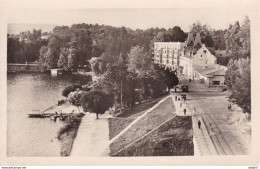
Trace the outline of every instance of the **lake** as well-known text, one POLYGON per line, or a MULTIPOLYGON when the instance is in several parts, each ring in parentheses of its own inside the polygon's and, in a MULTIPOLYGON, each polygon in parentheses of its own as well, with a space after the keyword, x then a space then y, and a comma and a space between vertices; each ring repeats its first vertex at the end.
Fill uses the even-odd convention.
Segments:
POLYGON ((70 74, 71 75, 60 75, 57 77, 51 77, 51 75, 47 73, 9 73, 7 76, 7 143, 7 156, 24 156, 28 157, 39 156, 45 157, 49 156, 60 156, 60 143, 56 138, 59 128, 65 123, 58 120, 55 122, 47 118, 43 119, 37 118, 28 118, 26 113, 30 113, 33 110, 43 110, 57 103, 58 100, 65 99, 62 95, 62 91, 65 87, 74 83, 85 84, 89 82, 91 78, 87 76, 70 74))

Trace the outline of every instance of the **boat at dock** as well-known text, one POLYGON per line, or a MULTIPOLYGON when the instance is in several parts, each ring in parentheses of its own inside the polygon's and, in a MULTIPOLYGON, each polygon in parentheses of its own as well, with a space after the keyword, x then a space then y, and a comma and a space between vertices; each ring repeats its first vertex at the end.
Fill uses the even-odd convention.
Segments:
MULTIPOLYGON (((42 111, 38 110, 33 110, 29 113, 27 114, 28 116, 28 118, 49 118, 53 120, 56 120, 54 119, 59 118, 60 120, 64 120, 70 115, 73 113, 74 114, 79 114, 74 112, 77 107, 70 109, 68 109, 68 106, 71 106, 69 102, 68 104, 66 100, 62 102, 58 101, 58 104, 56 104, 42 111), (65 109, 66 109, 64 113, 63 110, 65 109)), ((80 115, 80 112, 79 113, 80 115)))
MULTIPOLYGON (((28 117, 31 118, 54 118, 61 117, 60 115, 55 115, 55 113, 44 113, 46 114, 42 113, 28 113, 28 117)), ((63 113, 62 117, 67 117, 66 116, 68 115, 64 115, 63 113)))

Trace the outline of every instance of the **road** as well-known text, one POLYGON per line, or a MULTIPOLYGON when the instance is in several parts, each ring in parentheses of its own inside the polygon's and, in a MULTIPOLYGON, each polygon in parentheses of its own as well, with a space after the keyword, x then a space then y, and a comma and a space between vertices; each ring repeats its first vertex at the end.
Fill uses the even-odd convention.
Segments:
POLYGON ((190 92, 187 93, 187 100, 185 104, 188 108, 188 111, 193 112, 194 108, 196 110, 193 117, 193 125, 194 133, 198 147, 200 151, 200 155, 244 155, 249 154, 250 150, 250 140, 251 130, 244 134, 250 137, 245 137, 241 132, 238 127, 237 119, 238 119, 242 112, 240 108, 235 105, 232 106, 233 111, 227 110, 228 100, 228 92, 218 92, 216 88, 209 88, 200 83, 198 79, 193 82, 188 82, 187 78, 181 76, 180 79, 183 84, 188 83, 190 92), (198 129, 198 120, 202 121, 202 125, 201 129, 198 129))

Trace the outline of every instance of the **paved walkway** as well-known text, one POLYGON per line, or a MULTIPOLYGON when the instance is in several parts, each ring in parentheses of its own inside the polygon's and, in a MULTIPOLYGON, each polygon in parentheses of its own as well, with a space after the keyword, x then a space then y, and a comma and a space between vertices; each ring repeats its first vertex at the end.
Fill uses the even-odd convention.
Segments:
POLYGON ((75 138, 71 154, 70 156, 89 156, 93 157, 102 156, 108 156, 109 154, 109 150, 107 146, 109 142, 109 133, 108 120, 109 116, 106 112, 104 115, 99 116, 99 117, 98 121, 95 114, 86 113, 86 114, 82 119, 82 121, 79 127, 78 133, 76 138, 75 138))

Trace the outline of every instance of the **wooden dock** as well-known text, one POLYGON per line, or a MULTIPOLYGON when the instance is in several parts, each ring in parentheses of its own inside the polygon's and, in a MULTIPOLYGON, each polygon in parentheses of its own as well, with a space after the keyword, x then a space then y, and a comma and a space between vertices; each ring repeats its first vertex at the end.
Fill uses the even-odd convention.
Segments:
POLYGON ((48 118, 54 116, 52 117, 58 118, 62 116, 62 117, 66 117, 69 115, 67 114, 63 114, 61 115, 53 113, 48 113, 44 114, 38 113, 29 113, 28 116, 30 118, 48 118))

